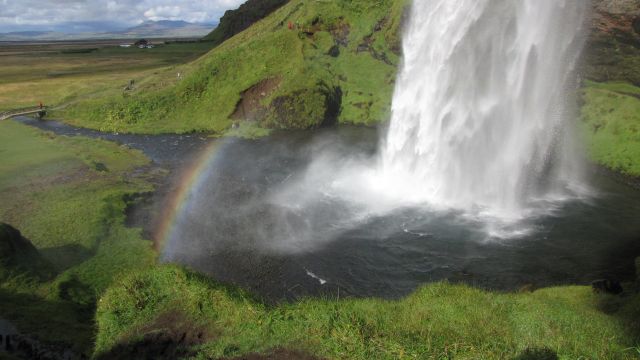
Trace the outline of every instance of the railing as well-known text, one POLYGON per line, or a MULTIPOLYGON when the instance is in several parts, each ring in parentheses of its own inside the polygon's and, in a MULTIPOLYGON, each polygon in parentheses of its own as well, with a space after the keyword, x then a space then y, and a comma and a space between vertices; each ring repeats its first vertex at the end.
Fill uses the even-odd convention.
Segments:
POLYGON ((17 116, 35 114, 39 114, 42 118, 46 112, 47 107, 41 107, 33 107, 17 109, 7 111, 3 112, 0 112, 0 121, 8 119, 17 116))

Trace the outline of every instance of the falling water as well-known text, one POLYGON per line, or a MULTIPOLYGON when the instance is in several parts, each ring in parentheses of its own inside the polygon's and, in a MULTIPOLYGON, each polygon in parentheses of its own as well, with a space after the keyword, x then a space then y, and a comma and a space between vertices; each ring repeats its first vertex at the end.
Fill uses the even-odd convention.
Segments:
POLYGON ((404 40, 404 62, 393 99, 392 119, 382 155, 379 176, 389 191, 412 200, 461 209, 477 209, 506 218, 522 216, 532 201, 565 193, 571 185, 580 182, 580 161, 571 139, 571 110, 567 96, 575 89, 576 77, 574 70, 583 42, 582 30, 590 3, 582 0, 415 0, 404 40))

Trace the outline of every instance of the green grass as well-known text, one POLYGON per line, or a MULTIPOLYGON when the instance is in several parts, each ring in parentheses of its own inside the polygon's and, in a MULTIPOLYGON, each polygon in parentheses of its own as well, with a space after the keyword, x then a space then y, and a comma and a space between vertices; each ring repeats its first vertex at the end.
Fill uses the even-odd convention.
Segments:
POLYGON ((582 94, 584 104, 582 108, 582 132, 591 158, 596 162, 609 168, 631 176, 640 176, 640 88, 622 82, 604 83, 587 82, 582 94))
POLYGON ((271 307, 263 305, 241 291, 219 285, 203 277, 173 266, 164 266, 128 277, 109 289, 100 302, 97 313, 98 328, 97 353, 107 353, 116 346, 139 341, 150 333, 172 332, 170 324, 160 328, 148 328, 165 314, 178 313, 190 322, 193 332, 206 326, 212 337, 192 349, 198 359, 238 356, 253 352, 266 352, 276 348, 301 350, 328 359, 441 359, 445 358, 492 359, 514 358, 527 352, 551 351, 563 359, 637 359, 639 329, 636 320, 640 314, 640 295, 624 298, 593 294, 590 288, 577 286, 542 289, 531 293, 491 293, 461 285, 438 283, 425 286, 403 300, 389 301, 376 299, 308 300, 271 307))
POLYGON ((122 48, 112 45, 87 42, 76 45, 63 42, 46 45, 8 45, 0 47, 0 111, 36 105, 41 101, 45 104, 57 107, 63 107, 74 102, 100 96, 110 96, 121 95, 123 89, 130 80, 140 81, 145 77, 156 76, 160 82, 173 83, 176 77, 175 66, 194 60, 211 49, 212 44, 204 43, 185 43, 160 45, 152 49, 122 48), (96 48, 96 51, 82 53, 82 46, 96 48))
POLYGON ((259 101, 267 109, 258 122, 261 127, 274 128, 303 128, 316 127, 323 123, 328 101, 341 89, 341 111, 337 118, 340 123, 371 124, 386 120, 389 115, 392 90, 399 58, 397 54, 400 18, 406 2, 402 0, 364 1, 312 1, 293 0, 263 20, 227 41, 196 61, 173 70, 185 76, 177 82, 162 81, 166 76, 162 73, 145 78, 135 91, 123 95, 120 89, 114 88, 105 91, 106 96, 76 103, 70 106, 61 114, 67 122, 77 125, 110 131, 148 133, 201 131, 223 133, 229 129, 232 123, 231 117, 244 91, 266 79, 273 78, 279 79, 279 85, 259 101), (336 43, 340 44, 340 56, 332 57, 328 53, 336 43), (287 26, 289 21, 299 24, 299 28, 290 31, 287 26), (364 43, 369 44, 369 50, 358 51, 358 47, 364 43))
POLYGON ((34 244, 43 258, 53 265, 55 273, 52 280, 36 282, 13 278, 0 283, 0 303, 2 307, 2 317, 11 321, 21 331, 53 342, 58 341, 73 345, 77 352, 91 353, 93 346, 93 311, 97 299, 114 280, 126 273, 149 268, 155 263, 155 255, 150 242, 143 240, 139 229, 129 229, 124 226, 125 197, 130 194, 152 190, 146 179, 129 176, 132 169, 149 164, 149 160, 142 154, 109 142, 78 137, 61 137, 10 121, 0 123, 0 222, 8 223, 17 228, 34 244))

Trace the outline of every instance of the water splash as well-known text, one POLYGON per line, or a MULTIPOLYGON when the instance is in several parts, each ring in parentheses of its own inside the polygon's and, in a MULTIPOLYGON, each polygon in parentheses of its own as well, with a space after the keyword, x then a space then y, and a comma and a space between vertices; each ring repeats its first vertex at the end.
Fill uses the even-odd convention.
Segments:
POLYGON ((581 183, 581 161, 571 136, 571 109, 566 98, 576 86, 575 66, 580 54, 584 39, 582 30, 590 4, 582 0, 440 0, 420 1, 413 1, 411 18, 404 37, 404 62, 395 90, 390 128, 384 144, 376 177, 377 186, 391 196, 411 202, 426 202, 438 207, 451 207, 494 216, 507 222, 531 216, 531 202, 566 197, 573 185, 581 183))

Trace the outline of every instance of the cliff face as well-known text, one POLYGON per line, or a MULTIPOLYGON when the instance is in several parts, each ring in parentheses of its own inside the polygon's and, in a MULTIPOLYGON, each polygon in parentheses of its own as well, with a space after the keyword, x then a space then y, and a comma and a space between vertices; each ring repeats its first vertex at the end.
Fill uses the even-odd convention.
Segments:
POLYGON ((638 41, 640 34, 640 0, 595 0, 593 3, 594 7, 593 24, 595 30, 599 32, 611 34, 621 34, 626 37, 635 37, 638 41))
POLYGON ((586 56, 586 75, 588 79, 601 82, 606 81, 628 81, 640 87, 640 0, 593 0, 592 32, 585 52, 586 56))
POLYGON ((237 9, 227 11, 221 19, 218 27, 209 34, 205 36, 203 40, 211 41, 218 45, 237 34, 248 28, 256 22, 264 18, 288 2, 290 0, 248 0, 237 9))

